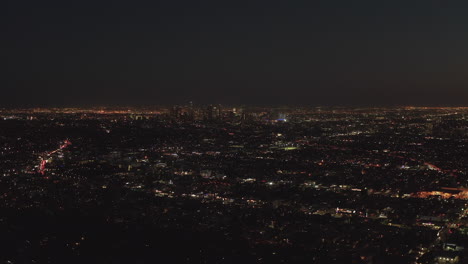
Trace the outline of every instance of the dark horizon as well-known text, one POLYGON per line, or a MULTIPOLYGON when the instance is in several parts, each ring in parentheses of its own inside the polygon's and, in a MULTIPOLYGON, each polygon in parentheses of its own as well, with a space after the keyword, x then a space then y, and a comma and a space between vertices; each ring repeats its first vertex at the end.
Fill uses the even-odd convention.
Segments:
MULTIPOLYGON (((271 104, 267 103, 259 104, 248 104, 244 103, 234 104, 224 104, 216 102, 208 102, 206 103, 202 103, 194 104, 195 107, 201 107, 213 105, 219 105, 228 108, 234 107, 257 108, 269 108, 273 109, 278 108, 303 108, 307 109, 319 108, 342 109, 384 109, 388 108, 392 109, 405 108, 418 108, 422 109, 427 108, 427 109, 436 108, 468 108, 468 105, 408 105, 389 104, 383 105, 367 105, 359 104, 361 105, 353 104, 332 105, 318 104, 314 105, 298 104, 271 104)), ((78 105, 79 104, 64 105, 0 105, 0 109, 10 110, 21 109, 65 109, 69 108, 84 109, 100 108, 105 109, 119 109, 123 108, 136 109, 169 108, 176 106, 189 106, 189 102, 180 102, 182 103, 150 104, 135 105, 127 104, 86 104, 78 105)))

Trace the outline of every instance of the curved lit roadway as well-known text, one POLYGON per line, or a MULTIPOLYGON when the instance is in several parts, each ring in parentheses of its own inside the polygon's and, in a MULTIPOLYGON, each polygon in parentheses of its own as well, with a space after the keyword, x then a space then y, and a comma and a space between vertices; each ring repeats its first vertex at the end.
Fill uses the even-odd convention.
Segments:
MULTIPOLYGON (((54 154, 61 150, 66 148, 73 143, 67 139, 66 139, 63 144, 61 144, 59 148, 50 152, 46 153, 46 156, 49 157, 54 154)), ((45 173, 47 161, 47 159, 45 159, 41 156, 40 158, 41 160, 38 171, 41 175, 44 175, 45 173)))

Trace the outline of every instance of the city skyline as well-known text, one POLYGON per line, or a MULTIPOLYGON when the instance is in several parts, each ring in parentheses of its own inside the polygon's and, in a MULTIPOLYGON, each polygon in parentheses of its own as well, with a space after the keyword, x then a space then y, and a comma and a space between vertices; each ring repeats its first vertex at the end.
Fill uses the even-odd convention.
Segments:
POLYGON ((75 264, 148 264, 152 263, 219 264, 468 264, 468 1, 412 0, 377 1, 373 0, 246 1, 146 0, 76 0, 3 0, 0 11, 0 263, 75 264))

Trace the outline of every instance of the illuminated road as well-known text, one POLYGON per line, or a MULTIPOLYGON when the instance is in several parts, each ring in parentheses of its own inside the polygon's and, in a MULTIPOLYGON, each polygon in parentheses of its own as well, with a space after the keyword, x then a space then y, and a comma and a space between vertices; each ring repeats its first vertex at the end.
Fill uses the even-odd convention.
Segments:
POLYGON ((46 165, 52 157, 51 156, 56 153, 66 148, 73 143, 67 139, 60 145, 61 146, 57 149, 52 151, 45 154, 46 158, 45 159, 42 155, 40 158, 40 162, 39 166, 38 171, 41 175, 45 175, 46 167, 46 165))
MULTIPOLYGON (((441 168, 431 163, 413 158, 402 156, 396 153, 379 153, 390 157, 398 158, 404 160, 409 160, 415 162, 421 163, 428 167, 431 170, 437 171, 437 172, 450 175, 451 176, 457 177, 452 171, 448 170, 441 169, 441 168)), ((348 147, 329 145, 313 143, 314 144, 308 144, 308 146, 316 147, 324 149, 338 150, 345 151, 353 151, 354 149, 348 147)), ((357 151, 362 151, 366 152, 370 154, 375 154, 375 153, 369 150, 360 149, 357 151)))

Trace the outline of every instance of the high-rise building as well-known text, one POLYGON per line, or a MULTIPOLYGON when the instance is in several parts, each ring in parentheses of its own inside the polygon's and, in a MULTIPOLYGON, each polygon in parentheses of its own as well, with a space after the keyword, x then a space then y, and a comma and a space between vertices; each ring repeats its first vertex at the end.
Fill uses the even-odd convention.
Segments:
POLYGON ((205 119, 210 120, 216 120, 221 119, 222 115, 221 105, 210 105, 206 108, 205 112, 205 116, 204 114, 205 119))

